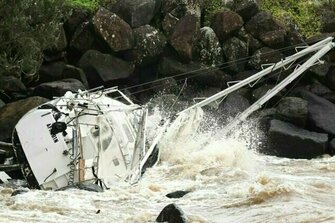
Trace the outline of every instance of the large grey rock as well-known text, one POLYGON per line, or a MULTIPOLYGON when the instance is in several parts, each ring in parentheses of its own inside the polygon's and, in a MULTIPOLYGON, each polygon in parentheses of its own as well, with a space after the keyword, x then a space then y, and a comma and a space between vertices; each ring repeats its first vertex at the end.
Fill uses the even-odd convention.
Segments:
POLYGON ((63 61, 55 61, 53 62, 43 63, 39 70, 39 80, 42 82, 47 82, 54 81, 62 79, 62 74, 64 70, 65 66, 65 62, 63 61))
POLYGON ((231 80, 230 76, 219 70, 206 67, 203 66, 199 63, 191 63, 187 64, 183 63, 171 58, 163 57, 159 63, 158 73, 162 76, 166 77, 176 75, 185 74, 184 78, 185 77, 189 76, 193 77, 190 80, 194 81, 199 84, 204 85, 208 87, 214 87, 223 88, 226 82, 231 80))
POLYGON ((36 96, 9 103, 7 104, 1 108, 0 109, 0 141, 11 141, 12 136, 12 132, 16 124, 22 116, 28 112, 30 110, 48 101, 48 99, 36 96))
POLYGON ((180 198, 184 196, 189 193, 191 192, 189 191, 177 191, 173 192, 166 194, 166 197, 171 198, 180 198))
POLYGON ((89 22, 82 22, 77 28, 74 33, 69 45, 70 45, 70 47, 76 50, 81 53, 83 53, 90 49, 94 49, 95 37, 92 26, 89 22))
POLYGON ((118 0, 114 1, 110 1, 113 2, 108 6, 107 7, 108 9, 115 13, 128 23, 131 27, 136 28, 150 23, 150 22, 154 16, 156 11, 156 4, 160 4, 160 2, 156 0, 118 0))
POLYGON ((243 96, 237 93, 230 93, 220 105, 220 107, 219 105, 220 111, 225 118, 231 117, 235 117, 238 114, 242 112, 250 106, 250 104, 248 100, 243 96))
POLYGON ((186 16, 180 19, 169 37, 169 41, 170 43, 173 47, 184 60, 188 61, 192 60, 193 49, 194 43, 196 39, 199 32, 200 26, 200 24, 196 16, 192 15, 186 15, 186 16))
POLYGON ((127 58, 134 62, 137 65, 145 65, 153 62, 159 59, 159 55, 162 53, 166 43, 166 39, 164 35, 160 31, 153 27, 149 25, 145 25, 138 28, 134 29, 134 36, 135 40, 134 49, 127 51, 127 58))
POLYGON ((118 52, 118 51, 127 50, 132 48, 134 43, 134 39, 133 32, 130 26, 116 14, 111 12, 104 8, 100 8, 97 12, 92 19, 92 22, 97 33, 99 33, 113 51, 118 52))
POLYGON ((324 132, 333 135, 335 135, 335 104, 306 90, 299 90, 296 94, 300 97, 308 101, 308 103, 309 123, 314 130, 315 131, 320 132, 324 132))
POLYGON ((52 99, 55 95, 57 97, 62 96, 68 91, 74 92, 78 92, 78 90, 84 90, 86 89, 84 85, 79 80, 75 79, 64 79, 62 80, 61 80, 50 82, 43 83, 34 88, 33 94, 39 96, 46 98, 52 99))
POLYGON ((263 47, 263 43, 248 33, 247 32, 243 26, 237 33, 236 36, 238 38, 247 44, 248 48, 248 55, 250 55, 257 51, 259 49, 263 47))
POLYGON ((269 32, 282 30, 286 30, 272 17, 272 15, 266 12, 259 12, 248 21, 245 26, 246 30, 254 36, 254 37, 259 38, 269 32))
POLYGON ((308 90, 316 95, 320 96, 324 96, 328 94, 331 94, 332 92, 329 88, 325 86, 318 82, 313 82, 311 85, 307 86, 306 86, 308 90))
POLYGON ((79 68, 71 65, 66 65, 63 71, 62 75, 62 79, 76 79, 83 83, 86 88, 88 89, 89 87, 86 75, 85 74, 82 69, 79 68))
POLYGON ((282 120, 287 121, 296 125, 304 127, 306 125, 308 114, 308 103, 306 100, 296 97, 286 97, 282 99, 281 99, 276 109, 277 114, 282 120))
POLYGON ((164 18, 161 24, 162 24, 162 28, 164 33, 166 36, 171 36, 169 35, 173 32, 174 28, 178 23, 179 19, 171 14, 172 13, 167 13, 164 18))
POLYGON ((134 71, 134 65, 131 63, 120 59, 108 54, 104 54, 98 51, 94 50, 89 50, 83 55, 78 64, 78 65, 85 73, 87 77, 90 87, 95 87, 103 85, 105 86, 118 84, 123 81, 124 81, 132 75, 134 71))
POLYGON ((330 9, 328 10, 323 10, 321 14, 321 32, 326 33, 335 32, 335 11, 330 9))
POLYGON ((8 93, 13 92, 24 92, 27 90, 25 86, 20 79, 17 78, 13 76, 0 76, 0 90, 1 90, 8 93))
POLYGON ((221 45, 213 29, 209 27, 204 27, 200 29, 200 32, 199 36, 195 49, 195 58, 207 65, 212 66, 221 65, 223 62, 223 54, 222 50, 221 45))
POLYGON ((235 37, 233 37, 224 42, 222 48, 223 46, 223 52, 229 63, 229 66, 227 66, 227 69, 236 73, 244 70, 246 62, 246 61, 242 59, 248 57, 248 47, 246 43, 235 37))
POLYGON ((156 222, 160 222, 177 223, 186 223, 186 218, 183 211, 179 208, 176 204, 172 203, 163 208, 159 215, 156 219, 156 222))
POLYGON ((244 21, 247 21, 260 11, 259 10, 260 7, 257 0, 235 0, 233 4, 233 10, 236 12, 242 17, 244 21))
POLYGON ((243 26, 243 20, 241 16, 240 16, 236 13, 229 10, 225 10, 217 12, 214 16, 212 24, 211 26, 215 32, 221 43, 229 38, 243 26))
POLYGON ((249 60, 248 64, 255 69, 260 70, 262 69, 262 65, 264 64, 275 63, 286 57, 284 55, 277 51, 267 47, 263 47, 255 52, 252 56, 253 57, 249 60))
POLYGON ((335 90, 335 65, 334 65, 330 67, 329 67, 328 71, 326 75, 326 80, 327 86, 333 90, 335 90))
POLYGON ((281 157, 296 158, 305 158, 310 159, 324 154, 326 151, 328 140, 327 134, 323 134, 309 131, 300 128, 292 124, 277 120, 271 120, 270 124, 269 133, 270 147, 268 153, 281 157))
POLYGON ((259 39, 267 46, 273 48, 280 48, 284 46, 285 45, 286 37, 286 31, 283 29, 277 29, 279 30, 275 30, 262 33, 259 35, 259 39))
POLYGON ((67 38, 70 39, 76 30, 78 26, 84 22, 87 22, 89 19, 91 15, 91 12, 88 10, 84 8, 77 7, 72 9, 71 14, 66 20, 64 27, 66 34, 67 38))

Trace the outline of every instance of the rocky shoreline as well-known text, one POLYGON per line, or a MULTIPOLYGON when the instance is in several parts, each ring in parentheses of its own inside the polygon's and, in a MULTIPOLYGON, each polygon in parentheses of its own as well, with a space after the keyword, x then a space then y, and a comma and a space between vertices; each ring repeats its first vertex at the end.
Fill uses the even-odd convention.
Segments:
MULTIPOLYGON (((205 26, 203 11, 206 6, 199 0, 186 1, 178 0, 119 0, 93 12, 77 8, 62 26, 56 46, 44 52, 44 61, 38 73, 39 77, 38 81, 26 86, 14 76, 2 76, 0 82, 0 141, 11 141, 12 130, 19 118, 32 108, 57 96, 62 96, 67 90, 74 91, 94 88, 100 86, 116 86, 127 91, 138 103, 143 103, 155 93, 165 88, 165 92, 175 97, 187 78, 187 84, 192 87, 179 94, 179 100, 201 96, 207 96, 226 88, 229 81, 236 81, 246 78, 262 69, 262 64, 274 63, 294 53, 294 47, 313 43, 328 36, 335 36, 335 27, 324 25, 329 33, 324 33, 306 40, 297 30, 282 25, 268 13, 260 10, 260 5, 255 1, 243 0, 231 2, 214 14, 210 26, 205 26)), ((327 153, 333 155, 335 151, 335 56, 334 50, 324 57, 324 63, 315 66, 308 70, 300 81, 292 83, 279 97, 274 99, 259 113, 269 140, 264 152, 268 154, 292 158, 313 158, 327 153)), ((288 71, 281 71, 279 76, 260 81, 252 87, 243 89, 229 96, 218 108, 218 114, 225 116, 235 115, 258 99, 280 80, 287 75, 288 71)), ((333 24, 335 18, 323 22, 333 24)), ((5 155, 0 161, 4 162, 5 155)))

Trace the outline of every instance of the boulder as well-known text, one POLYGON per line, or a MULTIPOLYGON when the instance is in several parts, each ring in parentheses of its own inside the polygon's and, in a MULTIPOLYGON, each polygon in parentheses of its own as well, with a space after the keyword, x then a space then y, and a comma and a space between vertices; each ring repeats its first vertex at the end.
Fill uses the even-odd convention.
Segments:
POLYGON ((248 47, 246 43, 235 37, 233 37, 224 42, 222 48, 223 48, 223 52, 226 58, 229 63, 227 67, 227 69, 236 73, 244 70, 246 62, 247 61, 242 58, 246 58, 248 55, 248 47))
POLYGON ((63 61, 53 61, 55 62, 51 62, 43 63, 39 70, 39 78, 40 82, 47 82, 59 80, 63 78, 62 76, 65 66, 65 62, 63 61))
POLYGON ((78 64, 78 66, 85 72, 88 81, 91 88, 103 85, 116 85, 127 80, 134 71, 134 65, 131 63, 120 59, 108 54, 104 54, 98 51, 94 50, 89 50, 83 55, 78 64))
POLYGON ((87 22, 91 16, 91 12, 88 10, 84 8, 78 7, 76 7, 72 9, 71 14, 66 20, 65 24, 64 22, 64 27, 66 35, 69 41, 69 38, 70 40, 72 36, 76 30, 78 26, 84 22, 87 22))
POLYGON ((212 27, 219 39, 221 43, 229 38, 243 26, 243 20, 241 16, 234 12, 229 10, 224 10, 218 12, 214 15, 211 27, 212 27))
POLYGON ((160 4, 160 2, 156 0, 116 0, 109 6, 107 6, 109 10, 117 14, 133 28, 136 28, 150 23, 150 22, 154 16, 156 11, 156 4, 160 4))
POLYGON ((248 48, 248 55, 252 54, 259 49, 263 47, 263 46, 262 42, 261 42, 248 33, 246 31, 244 27, 243 27, 237 32, 236 37, 238 38, 247 44, 248 48))
POLYGON ((219 108, 220 108, 220 112, 225 118, 234 117, 238 114, 242 112, 247 109, 250 105, 249 101, 243 96, 237 93, 233 92, 226 97, 220 105, 219 108))
POLYGON ((326 81, 327 85, 330 89, 335 90, 335 65, 331 65, 333 66, 330 66, 326 75, 326 81))
POLYGON ((267 33, 271 31, 285 30, 272 16, 271 14, 263 11, 261 11, 254 16, 246 23, 245 27, 248 32, 256 38, 259 38, 267 33))
POLYGON ((170 36, 173 31, 175 27, 178 23, 179 19, 171 14, 172 13, 167 13, 164 18, 162 22, 162 27, 163 31, 166 36, 170 36))
POLYGON ((325 79, 323 78, 327 77, 327 74, 331 66, 331 63, 327 62, 328 61, 323 61, 323 63, 317 64, 309 68, 307 72, 316 77, 320 79, 325 79))
POLYGON ((23 92, 27 91, 26 87, 25 86, 20 79, 17 78, 13 76, 1 76, 0 74, 0 91, 7 92, 5 93, 18 92, 23 92))
POLYGON ((335 138, 333 139, 329 142, 329 151, 331 155, 334 155, 335 153, 335 138))
POLYGON ((66 65, 63 71, 62 75, 62 79, 76 79, 83 83, 86 89, 90 88, 89 87, 86 75, 85 74, 82 69, 79 68, 71 65, 66 65))
POLYGON ((298 90, 296 94, 300 97, 308 101, 308 105, 309 121, 310 126, 314 131, 327 133, 333 135, 335 135, 335 104, 306 90, 302 89, 298 90))
POLYGON ((0 109, 5 106, 5 104, 0 98, 0 109))
MULTIPOLYGON (((264 84, 262 85, 261 85, 257 88, 252 91, 252 100, 255 101, 259 100, 262 97, 270 90, 274 88, 273 87, 276 85, 268 84, 264 84)), ((282 92, 285 92, 286 89, 285 88, 280 92, 279 92, 274 96, 267 102, 265 103, 264 107, 268 106, 272 106, 276 104, 282 97, 282 92)))
POLYGON ((308 113, 308 103, 306 100, 296 97, 285 97, 279 101, 278 105, 276 108, 276 113, 279 118, 284 121, 287 121, 294 124, 298 126, 305 127, 306 123, 307 123, 308 113))
POLYGON ((19 194, 23 194, 29 192, 29 189, 17 189, 13 191, 11 195, 11 197, 19 195, 19 194))
POLYGON ((104 8, 100 8, 96 13, 92 19, 92 23, 96 31, 106 42, 112 50, 116 52, 124 50, 132 49, 134 43, 134 39, 133 32, 131 28, 127 23, 114 13, 111 12, 104 8))
POLYGON ((323 10, 321 14, 321 32, 326 33, 335 32, 335 11, 330 9, 328 10, 323 10))
POLYGON ((196 16, 192 15, 186 15, 186 16, 180 19, 169 37, 169 41, 172 46, 184 60, 188 61, 192 60, 193 49, 194 43, 196 39, 199 32, 200 26, 199 20, 198 20, 196 16))
POLYGON ((302 129, 292 124, 277 120, 271 120, 270 125, 269 131, 269 135, 270 147, 268 152, 275 155, 280 157, 297 158, 301 158, 310 159, 325 154, 327 146, 328 140, 327 134, 318 133, 302 129))
POLYGON ((145 25, 138 28, 134 29, 134 35, 135 43, 133 49, 129 50, 126 54, 126 58, 132 61, 137 65, 146 65, 154 62, 159 59, 160 54, 162 53, 166 43, 166 39, 160 31, 149 25, 145 25))
POLYGON ((259 39, 267 46, 273 48, 282 48, 285 44, 286 38, 285 40, 286 35, 286 31, 282 29, 277 29, 279 30, 275 30, 261 33, 259 36, 259 39))
POLYGON ((220 65, 223 63, 223 54, 221 46, 219 41, 213 29, 209 27, 204 27, 200 29, 200 31, 197 43, 196 43, 194 51, 194 58, 200 61, 204 64, 211 66, 215 66, 220 65))
POLYGON ((177 223, 186 223, 186 217, 185 217, 183 212, 176 204, 172 203, 163 208, 159 215, 156 219, 156 222, 160 222, 177 223))
POLYGON ((248 63, 248 65, 257 70, 261 70, 263 64, 275 63, 286 57, 284 55, 277 51, 267 47, 263 47, 255 52, 252 56, 248 63))
POLYGON ((231 81, 231 77, 220 70, 202 66, 201 64, 197 63, 193 63, 185 64, 171 58, 163 57, 159 63, 158 72, 160 75, 165 77, 169 76, 185 74, 179 78, 192 77, 189 81, 194 81, 200 85, 204 85, 208 87, 216 87, 221 88, 225 87, 226 81, 231 81))
POLYGON ((22 116, 32 109, 48 101, 48 99, 36 96, 35 97, 31 97, 10 103, 7 104, 0 109, 0 141, 11 141, 12 136, 12 132, 16 124, 22 116))
POLYGON ((315 95, 322 96, 332 93, 332 91, 330 89, 318 82, 313 82, 311 85, 307 86, 307 89, 311 92, 315 94, 315 95))
POLYGON ((238 1, 234 1, 233 8, 233 10, 239 14, 243 19, 245 21, 247 21, 259 12, 260 7, 257 0, 236 0, 238 1))
POLYGON ((83 53, 90 49, 96 48, 94 46, 95 40, 96 36, 95 38, 93 27, 92 29, 92 24, 88 22, 82 22, 77 28, 74 33, 69 45, 70 45, 70 47, 76 50, 81 53, 83 53))
POLYGON ((166 195, 166 197, 171 198, 180 198, 184 196, 189 193, 191 192, 189 191, 174 191, 176 192, 172 192, 166 195))
POLYGON ((74 92, 78 92, 78 90, 83 90, 87 89, 85 87, 79 80, 75 79, 64 79, 62 80, 61 80, 50 82, 43 83, 35 87, 33 93, 35 95, 50 99, 51 99, 55 96, 57 97, 62 96, 68 91, 74 92))

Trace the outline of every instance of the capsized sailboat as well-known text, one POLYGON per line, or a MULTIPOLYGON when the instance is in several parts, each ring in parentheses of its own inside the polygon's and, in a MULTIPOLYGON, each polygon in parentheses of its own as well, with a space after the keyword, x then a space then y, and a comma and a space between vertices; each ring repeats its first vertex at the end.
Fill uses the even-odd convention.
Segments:
MULTIPOLYGON (((55 99, 28 112, 17 124, 13 133, 13 147, 22 172, 31 188, 56 189, 79 183, 95 183, 108 187, 103 179, 108 179, 109 182, 120 181, 135 183, 140 179, 146 168, 155 165, 159 159, 159 143, 165 133, 172 127, 182 129, 187 122, 185 118, 190 111, 198 110, 236 90, 254 82, 278 69, 286 69, 293 64, 300 58, 312 55, 306 62, 296 67, 293 72, 256 102, 230 122, 226 129, 228 131, 247 118, 251 113, 260 108, 266 102, 310 67, 321 62, 320 58, 334 47, 333 38, 329 37, 290 56, 283 59, 279 62, 270 65, 265 69, 186 109, 177 114, 176 118, 171 125, 172 119, 165 120, 153 131, 155 135, 148 137, 148 131, 147 118, 148 112, 146 107, 135 104, 124 94, 115 87, 96 91, 84 91, 76 93, 67 92, 63 97, 55 99)), ((195 113, 194 120, 199 121, 202 113, 195 113)))

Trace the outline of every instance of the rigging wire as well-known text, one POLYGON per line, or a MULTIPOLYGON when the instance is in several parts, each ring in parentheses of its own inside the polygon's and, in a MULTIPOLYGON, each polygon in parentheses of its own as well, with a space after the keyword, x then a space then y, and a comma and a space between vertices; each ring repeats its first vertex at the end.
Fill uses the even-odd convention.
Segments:
MULTIPOLYGON (((197 73, 197 74, 190 76, 188 76, 188 78, 192 78, 196 76, 204 74, 200 72, 204 71, 208 71, 206 73, 211 72, 209 71, 214 71, 231 67, 234 63, 239 64, 247 62, 249 59, 253 58, 253 55, 250 56, 245 57, 235 60, 229 61, 219 64, 214 67, 206 67, 185 72, 167 77, 161 78, 156 80, 150 81, 144 83, 138 84, 120 89, 121 91, 128 90, 146 85, 178 77, 190 74, 197 73)), ((307 46, 308 43, 313 43, 323 39, 324 38, 320 38, 318 39, 309 41, 305 41, 297 44, 281 48, 272 50, 271 52, 264 53, 261 55, 273 54, 271 53, 278 52, 285 52, 291 50, 296 47, 301 46, 302 46, 303 43, 307 48, 308 44, 307 46)))

